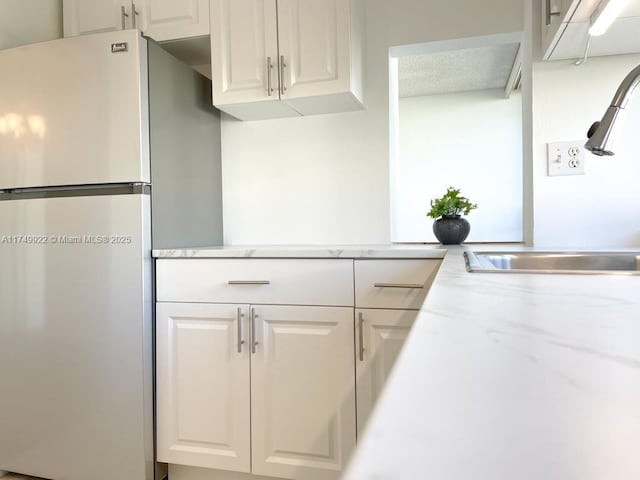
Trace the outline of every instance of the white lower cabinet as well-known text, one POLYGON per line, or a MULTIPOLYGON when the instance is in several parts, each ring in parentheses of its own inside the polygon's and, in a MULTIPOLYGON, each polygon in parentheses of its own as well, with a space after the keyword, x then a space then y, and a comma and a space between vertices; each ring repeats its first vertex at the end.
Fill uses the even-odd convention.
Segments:
POLYGON ((274 477, 299 480, 334 480, 340 477, 356 444, 356 432, 362 433, 367 420, 406 339, 438 269, 441 261, 420 259, 309 259, 219 258, 213 259, 159 259, 156 264, 157 436, 158 461, 169 463, 172 480, 247 480, 274 477))
POLYGON ((355 444, 355 406, 353 354, 353 308, 333 307, 258 306, 253 309, 256 320, 255 351, 251 358, 252 420, 252 472, 256 474, 299 479, 316 478, 331 479, 339 477, 355 444))
POLYGON ((162 462, 296 479, 338 479, 355 444, 355 377, 353 361, 353 307, 268 306, 231 305, 159 302, 157 306, 157 348, 158 460, 162 462))
POLYGON ((157 403, 157 451, 158 461, 176 464, 249 472, 251 467, 250 406, 250 368, 248 345, 238 343, 238 336, 246 335, 248 306, 186 303, 158 303, 156 311, 157 403))
POLYGON ((356 323, 357 339, 356 346, 357 410, 357 429, 359 437, 363 432, 369 417, 418 314, 418 310, 360 309, 356 309, 356 323))
POLYGON ((355 314, 357 338, 356 351, 357 430, 359 435, 363 433, 368 419, 418 314, 441 264, 440 259, 367 259, 354 261, 355 283, 355 314))

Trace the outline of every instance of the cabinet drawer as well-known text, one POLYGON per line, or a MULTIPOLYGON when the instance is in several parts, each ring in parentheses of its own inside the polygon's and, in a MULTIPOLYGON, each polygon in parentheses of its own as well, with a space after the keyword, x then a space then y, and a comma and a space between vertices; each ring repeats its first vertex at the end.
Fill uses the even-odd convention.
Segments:
POLYGON ((310 305, 353 306, 353 264, 351 260, 337 259, 323 260, 285 259, 159 259, 157 263, 157 300, 169 302, 199 302, 310 305))
POLYGON ((420 308, 434 279, 441 262, 440 260, 403 260, 355 260, 355 301, 356 307, 371 308, 387 308, 416 309, 420 308))

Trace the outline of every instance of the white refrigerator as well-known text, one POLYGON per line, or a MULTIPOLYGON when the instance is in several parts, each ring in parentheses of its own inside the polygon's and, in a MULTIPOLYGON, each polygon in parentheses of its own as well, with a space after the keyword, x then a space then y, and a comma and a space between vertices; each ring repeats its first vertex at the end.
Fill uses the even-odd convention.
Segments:
POLYGON ((132 30, 69 38, 0 51, 0 469, 55 480, 150 480, 155 476, 154 438, 153 275, 151 248, 221 244, 222 238, 220 171, 220 122, 218 112, 210 105, 210 82, 132 30))

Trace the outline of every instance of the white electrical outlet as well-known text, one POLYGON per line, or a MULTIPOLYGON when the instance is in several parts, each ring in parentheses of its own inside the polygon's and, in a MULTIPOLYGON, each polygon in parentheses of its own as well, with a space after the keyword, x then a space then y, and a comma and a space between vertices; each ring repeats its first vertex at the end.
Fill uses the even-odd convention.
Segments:
POLYGON ((548 176, 581 175, 585 175, 585 156, 584 141, 577 140, 577 141, 554 142, 547 145, 548 176))

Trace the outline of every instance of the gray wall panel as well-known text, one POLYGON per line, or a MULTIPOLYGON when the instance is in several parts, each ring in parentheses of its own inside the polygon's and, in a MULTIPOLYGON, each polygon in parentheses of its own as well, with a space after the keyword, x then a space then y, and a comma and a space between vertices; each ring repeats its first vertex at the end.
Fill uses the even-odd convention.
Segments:
POLYGON ((219 111, 212 106, 210 81, 166 52, 157 44, 149 39, 149 97, 151 172, 152 180, 152 220, 153 248, 170 248, 215 245, 222 245, 222 210, 220 118, 219 111))

